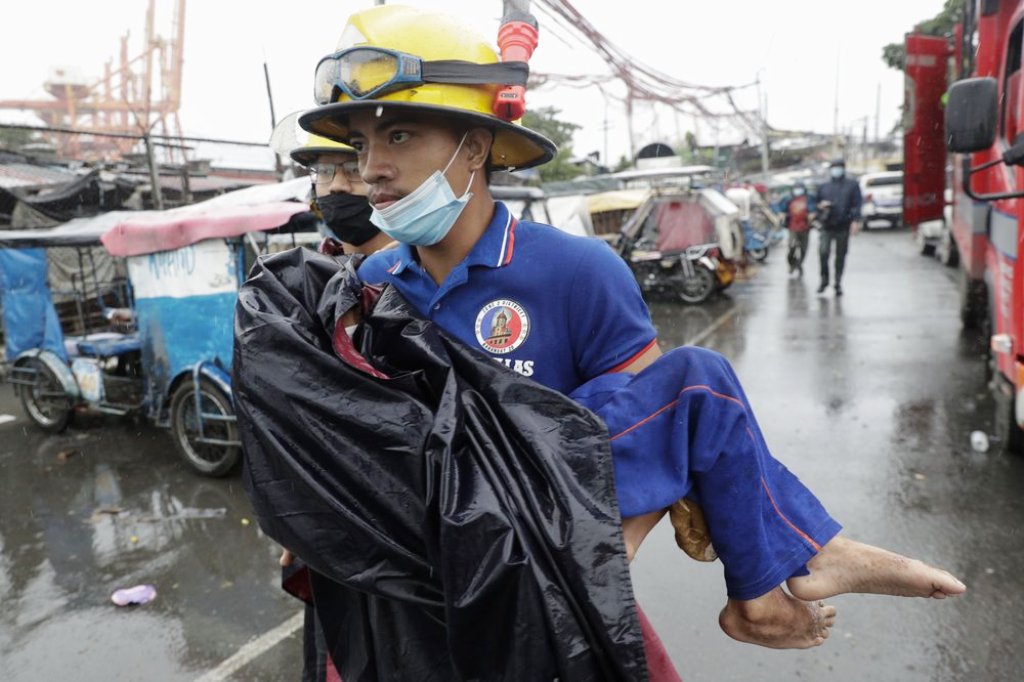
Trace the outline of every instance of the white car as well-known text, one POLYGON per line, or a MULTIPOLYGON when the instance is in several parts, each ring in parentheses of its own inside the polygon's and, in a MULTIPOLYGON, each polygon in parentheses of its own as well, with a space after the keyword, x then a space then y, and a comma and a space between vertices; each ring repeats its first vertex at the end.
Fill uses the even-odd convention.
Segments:
POLYGON ((862 197, 862 224, 866 229, 872 221, 887 221, 891 227, 897 227, 902 223, 903 204, 903 171, 887 171, 889 172, 869 173, 860 176, 859 180, 862 197))

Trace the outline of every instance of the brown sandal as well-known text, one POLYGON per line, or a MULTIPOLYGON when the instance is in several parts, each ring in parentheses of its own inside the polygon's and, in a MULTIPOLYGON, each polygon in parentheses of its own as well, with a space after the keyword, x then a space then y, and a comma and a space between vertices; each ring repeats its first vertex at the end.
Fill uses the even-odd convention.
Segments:
POLYGON ((692 501, 684 498, 674 503, 669 509, 669 517, 675 532, 676 543, 687 555, 696 560, 706 562, 715 561, 718 557, 712 545, 709 531, 702 511, 698 505, 692 501))

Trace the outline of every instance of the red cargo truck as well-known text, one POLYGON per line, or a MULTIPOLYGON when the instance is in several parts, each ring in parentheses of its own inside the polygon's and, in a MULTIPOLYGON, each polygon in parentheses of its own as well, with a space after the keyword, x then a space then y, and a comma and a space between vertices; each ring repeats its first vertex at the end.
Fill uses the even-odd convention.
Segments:
POLYGON ((996 429, 1007 450, 1024 451, 1024 265, 1017 260, 1024 231, 1024 88, 1021 69, 1024 32, 1024 0, 966 0, 962 21, 951 40, 912 35, 907 37, 907 114, 905 211, 912 216, 907 223, 941 217, 943 181, 947 162, 952 165, 952 235, 959 253, 961 292, 961 316, 966 327, 978 329, 990 339, 988 366, 997 407, 996 429), (944 132, 939 123, 944 108, 944 132), (947 78, 954 82, 947 90, 947 78))

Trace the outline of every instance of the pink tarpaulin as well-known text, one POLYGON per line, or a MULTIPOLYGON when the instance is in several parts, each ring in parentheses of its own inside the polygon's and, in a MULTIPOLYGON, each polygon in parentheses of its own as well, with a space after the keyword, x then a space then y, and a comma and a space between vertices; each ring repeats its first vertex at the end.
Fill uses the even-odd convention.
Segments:
POLYGON ((713 219, 707 210, 695 201, 671 201, 658 205, 655 218, 658 227, 657 246, 658 250, 664 252, 681 251, 690 246, 715 242, 713 219))
POLYGON ((102 235, 101 240, 108 252, 116 256, 132 256, 176 249, 208 239, 236 237, 248 232, 269 230, 285 225, 292 216, 308 210, 307 204, 294 201, 278 201, 245 206, 219 206, 200 211, 179 209, 157 212, 150 212, 118 222, 114 227, 102 235))

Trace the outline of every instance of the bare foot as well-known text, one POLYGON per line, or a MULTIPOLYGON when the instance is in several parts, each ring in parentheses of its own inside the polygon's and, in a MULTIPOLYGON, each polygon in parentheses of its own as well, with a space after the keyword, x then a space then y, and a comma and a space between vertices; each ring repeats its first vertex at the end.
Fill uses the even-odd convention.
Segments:
POLYGON ((727 635, 739 641, 777 649, 799 649, 815 647, 824 643, 835 620, 836 608, 821 601, 804 602, 786 593, 780 586, 772 591, 753 600, 729 600, 719 617, 720 626, 727 635))
POLYGON ((625 518, 622 524, 628 562, 631 562, 644 539, 665 514, 668 509, 663 509, 643 515, 625 518))
POLYGON ((864 593, 914 597, 928 597, 942 599, 963 593, 967 587, 947 571, 932 567, 918 560, 908 558, 883 549, 837 536, 824 546, 807 564, 809 575, 790 578, 787 583, 790 592, 800 599, 811 601, 846 593, 864 593))

